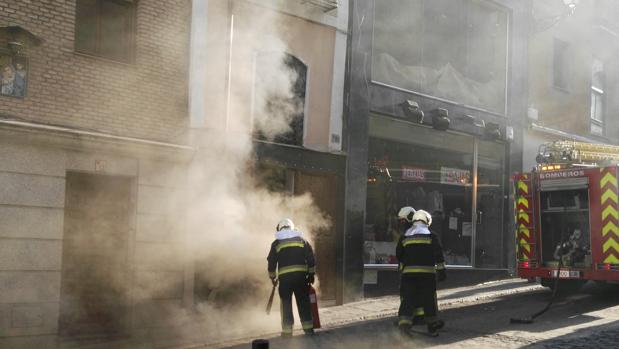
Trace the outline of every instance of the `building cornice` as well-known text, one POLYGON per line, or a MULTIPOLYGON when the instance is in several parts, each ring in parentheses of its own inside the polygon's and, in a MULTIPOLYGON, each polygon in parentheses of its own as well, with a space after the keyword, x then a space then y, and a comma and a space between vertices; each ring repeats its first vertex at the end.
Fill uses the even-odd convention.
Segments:
POLYGON ((183 162, 191 160, 195 151, 193 147, 185 145, 117 135, 101 132, 84 130, 62 126, 50 125, 26 121, 6 119, 0 119, 0 138, 16 142, 37 145, 50 145, 76 151, 89 151, 110 152, 143 157, 151 157, 183 162))

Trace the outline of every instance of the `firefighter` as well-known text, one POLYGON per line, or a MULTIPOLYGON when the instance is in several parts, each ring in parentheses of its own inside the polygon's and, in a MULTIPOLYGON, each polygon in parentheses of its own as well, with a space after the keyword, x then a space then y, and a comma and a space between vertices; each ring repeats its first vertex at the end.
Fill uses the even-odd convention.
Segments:
MULTIPOLYGON (((413 216, 416 212, 414 208, 410 206, 404 206, 399 210, 398 215, 399 224, 401 235, 405 234, 412 226, 412 220, 413 216)), ((423 307, 419 304, 415 302, 412 324, 417 324, 422 322, 424 317, 424 312, 423 307)))
POLYGON ((402 228, 404 233, 408 228, 412 227, 412 218, 415 212, 416 212, 414 208, 410 206, 405 206, 400 209, 398 213, 398 217, 400 224, 400 228, 402 228))
POLYGON ((310 243, 303 238, 301 232, 296 230, 291 219, 285 218, 280 221, 276 228, 275 240, 272 244, 267 258, 269 276, 274 285, 279 282, 279 291, 281 310, 282 337, 292 336, 292 331, 294 322, 292 304, 292 296, 294 293, 303 331, 309 335, 314 334, 313 323, 309 294, 309 285, 314 284, 315 264, 314 254, 310 243))
POLYGON ((408 333, 413 323, 413 318, 417 303, 423 307, 428 333, 432 336, 438 336, 438 330, 444 325, 444 321, 437 319, 436 284, 437 279, 442 282, 446 277, 444 266, 444 258, 438 237, 429 231, 428 227, 431 222, 430 214, 423 210, 417 210, 412 217, 412 225, 399 239, 396 249, 396 256, 398 260, 401 277, 400 288, 400 294, 401 302, 398 314, 398 326, 402 332, 408 333))

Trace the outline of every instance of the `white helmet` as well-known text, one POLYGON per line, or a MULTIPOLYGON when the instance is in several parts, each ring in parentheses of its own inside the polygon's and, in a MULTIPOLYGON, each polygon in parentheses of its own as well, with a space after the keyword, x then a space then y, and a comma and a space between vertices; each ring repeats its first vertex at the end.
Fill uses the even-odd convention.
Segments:
POLYGON ((422 222, 430 226, 432 222, 432 218, 430 214, 427 211, 423 210, 417 210, 413 216, 412 219, 413 222, 418 221, 422 222))
POLYGON ((279 231, 285 228, 287 228, 291 230, 294 230, 294 224, 292 220, 288 218, 283 218, 285 219, 280 220, 276 228, 277 231, 279 231))
POLYGON ((405 206, 400 209, 398 213, 398 217, 399 219, 403 219, 409 222, 409 223, 412 222, 412 219, 415 212, 416 212, 414 208, 410 206, 405 206))

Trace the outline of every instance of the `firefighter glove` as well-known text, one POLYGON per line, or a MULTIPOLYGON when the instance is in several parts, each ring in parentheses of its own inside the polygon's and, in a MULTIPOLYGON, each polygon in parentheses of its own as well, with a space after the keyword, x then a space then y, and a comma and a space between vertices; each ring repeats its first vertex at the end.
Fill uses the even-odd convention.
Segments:
POLYGON ((437 271, 437 279, 440 283, 441 282, 445 280, 446 280, 447 275, 446 274, 446 270, 444 269, 440 269, 438 270, 437 271))
POLYGON ((307 277, 307 283, 310 285, 314 283, 315 279, 313 272, 312 274, 308 274, 307 277))

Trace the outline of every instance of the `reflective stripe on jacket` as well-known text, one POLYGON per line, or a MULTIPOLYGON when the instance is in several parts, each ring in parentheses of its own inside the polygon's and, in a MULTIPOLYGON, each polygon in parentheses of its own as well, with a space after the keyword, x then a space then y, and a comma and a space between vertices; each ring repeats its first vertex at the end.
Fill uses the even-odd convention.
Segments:
MULTIPOLYGON (((418 273, 435 274, 437 269, 444 269, 444 258, 440 241, 436 235, 432 233, 427 233, 413 234, 413 230, 409 229, 406 234, 402 235, 399 240, 396 249, 396 257, 400 265, 399 271, 403 274, 413 274, 418 273)), ((423 232, 430 232, 425 228, 423 232)))
POLYGON ((315 262, 313 250, 309 242, 308 242, 300 236, 294 236, 294 237, 276 240, 272 243, 270 251, 267 258, 268 264, 268 271, 271 278, 295 272, 299 272, 312 274, 315 273, 315 262))

